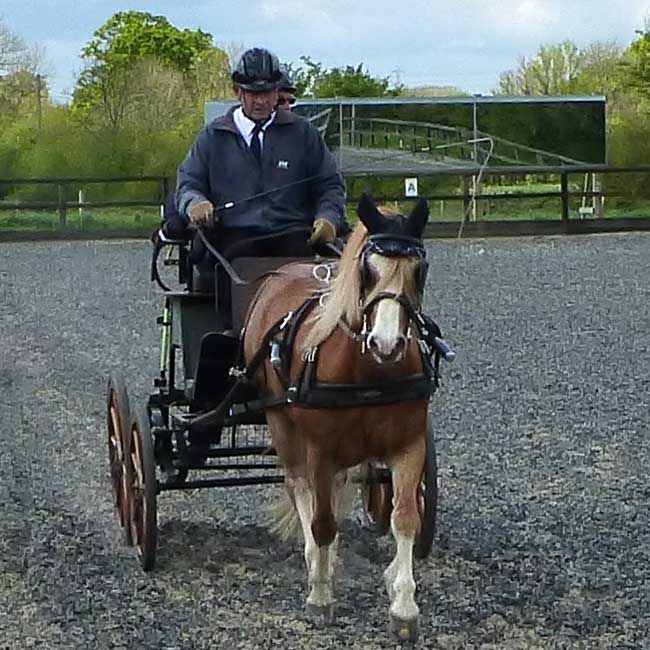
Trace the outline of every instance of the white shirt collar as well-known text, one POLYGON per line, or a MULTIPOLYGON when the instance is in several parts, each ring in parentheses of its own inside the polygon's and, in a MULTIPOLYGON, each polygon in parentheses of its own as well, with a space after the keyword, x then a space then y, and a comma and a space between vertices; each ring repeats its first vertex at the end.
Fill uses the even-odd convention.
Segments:
MULTIPOLYGON (((234 111, 233 117, 236 127, 246 142, 249 146, 252 138, 252 133, 256 123, 245 115, 241 106, 234 111)), ((276 114, 275 110, 264 124, 260 136, 263 137, 263 133, 266 129, 274 120, 276 114)))

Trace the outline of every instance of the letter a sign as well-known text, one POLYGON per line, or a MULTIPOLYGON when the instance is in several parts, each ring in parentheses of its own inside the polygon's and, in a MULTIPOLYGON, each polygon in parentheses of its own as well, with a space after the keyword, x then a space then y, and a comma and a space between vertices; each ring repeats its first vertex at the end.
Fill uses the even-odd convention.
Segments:
POLYGON ((418 197, 418 178, 405 178, 405 197, 418 197))

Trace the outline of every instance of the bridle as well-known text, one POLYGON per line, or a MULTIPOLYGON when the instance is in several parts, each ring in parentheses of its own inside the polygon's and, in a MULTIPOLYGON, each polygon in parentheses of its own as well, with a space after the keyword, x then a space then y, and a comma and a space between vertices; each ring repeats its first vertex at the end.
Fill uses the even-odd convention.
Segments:
POLYGON ((417 258, 419 262, 416 283, 417 292, 421 295, 423 291, 428 270, 428 263, 426 259, 426 251, 421 240, 412 236, 383 233, 370 235, 363 247, 359 257, 359 266, 362 288, 367 284, 369 272, 368 265, 368 255, 375 253, 387 257, 417 258))
POLYGON ((363 354, 367 350, 370 332, 369 323, 370 315, 374 307, 382 300, 392 300, 398 302, 403 308, 407 316, 406 331, 406 338, 410 339, 410 324, 417 321, 420 313, 420 301, 423 293, 428 271, 428 263, 426 259, 426 251, 421 240, 410 236, 386 233, 369 235, 359 255, 359 271, 361 290, 362 324, 360 332, 355 332, 349 324, 341 321, 340 326, 347 335, 354 340, 361 343, 363 354), (416 304, 406 295, 388 291, 381 291, 366 302, 366 298, 371 280, 371 274, 368 257, 372 254, 377 254, 386 257, 417 258, 418 262, 415 281, 417 294, 419 299, 416 304))

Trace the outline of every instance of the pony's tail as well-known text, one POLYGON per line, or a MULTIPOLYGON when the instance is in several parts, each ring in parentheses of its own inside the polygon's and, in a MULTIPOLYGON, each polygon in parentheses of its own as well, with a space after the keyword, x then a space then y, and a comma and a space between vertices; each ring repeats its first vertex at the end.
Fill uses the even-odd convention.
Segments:
MULTIPOLYGON (((268 509, 268 525, 270 532, 278 536, 283 543, 303 540, 302 527, 291 489, 285 485, 286 489, 282 491, 280 496, 272 502, 268 509)), ((357 487, 348 474, 344 479, 344 483, 339 487, 337 505, 335 516, 338 525, 353 511, 354 501, 357 495, 357 487)))
POLYGON ((277 535, 283 543, 302 539, 302 528, 297 510, 291 494, 289 488, 285 486, 286 489, 282 490, 280 496, 271 503, 268 509, 268 519, 267 524, 271 533, 277 535))

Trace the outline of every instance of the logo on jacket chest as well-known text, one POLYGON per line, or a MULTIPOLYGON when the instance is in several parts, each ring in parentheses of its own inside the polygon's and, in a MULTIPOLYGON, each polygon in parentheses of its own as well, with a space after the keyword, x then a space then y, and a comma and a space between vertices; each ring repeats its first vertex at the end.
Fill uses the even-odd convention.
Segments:
POLYGON ((279 169, 289 169, 289 161, 287 160, 278 160, 277 167, 279 169))

